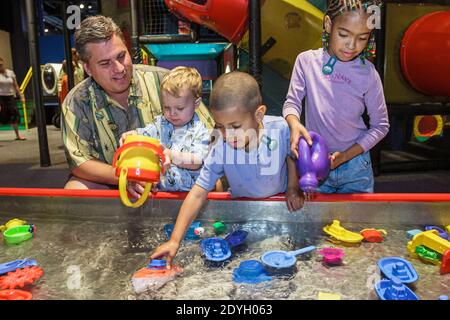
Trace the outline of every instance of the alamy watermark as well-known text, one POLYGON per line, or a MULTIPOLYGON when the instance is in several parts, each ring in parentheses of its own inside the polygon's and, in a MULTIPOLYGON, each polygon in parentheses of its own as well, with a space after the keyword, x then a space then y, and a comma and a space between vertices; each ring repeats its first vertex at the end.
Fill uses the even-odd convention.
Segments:
POLYGON ((381 10, 380 6, 376 5, 372 5, 367 8, 367 13, 370 15, 367 21, 367 27, 372 30, 375 29, 381 29, 381 10))
POLYGON ((66 269, 66 273, 70 274, 70 275, 67 280, 66 284, 68 289, 71 290, 76 290, 81 289, 81 276, 82 278, 80 267, 76 265, 71 265, 66 269))
POLYGON ((75 5, 71 5, 67 7, 66 13, 71 15, 67 17, 66 25, 69 30, 79 29, 80 28, 81 20, 81 10, 79 6, 75 5))

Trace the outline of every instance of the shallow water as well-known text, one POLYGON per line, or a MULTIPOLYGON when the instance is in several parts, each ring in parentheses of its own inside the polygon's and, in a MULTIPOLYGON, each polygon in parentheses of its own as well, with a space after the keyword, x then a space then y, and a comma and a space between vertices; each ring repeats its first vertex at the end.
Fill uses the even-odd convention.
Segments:
MULTIPOLYGON (((45 272, 44 276, 34 285, 28 287, 35 299, 316 299, 319 291, 338 294, 344 299, 377 299, 373 286, 379 277, 376 266, 378 259, 389 256, 397 256, 409 259, 419 274, 419 280, 415 285, 415 293, 422 299, 436 299, 443 294, 450 295, 450 275, 440 276, 439 267, 408 258, 406 247, 406 230, 417 228, 413 225, 386 226, 382 225, 343 224, 347 229, 355 231, 370 227, 385 229, 389 233, 384 243, 364 243, 356 247, 347 247, 329 242, 322 230, 323 224, 303 223, 281 223, 262 221, 254 221, 242 224, 227 224, 228 232, 242 228, 249 232, 246 249, 234 255, 230 261, 221 268, 207 266, 200 254, 198 241, 184 241, 174 262, 184 268, 184 273, 157 291, 135 294, 131 285, 131 275, 145 265, 150 252, 164 240, 163 223, 147 221, 136 223, 100 222, 53 219, 36 219, 29 222, 37 225, 36 237, 19 245, 13 246, 2 245, 0 251, 0 263, 28 257, 36 259, 45 272), (258 285, 234 284, 232 280, 232 271, 242 261, 248 259, 259 259, 264 252, 270 250, 293 250, 310 245, 316 245, 318 250, 297 259, 297 271, 291 278, 275 280, 258 285), (344 265, 329 268, 321 263, 321 257, 317 252, 322 247, 339 247, 345 250, 344 265)), ((212 221, 202 221, 207 233, 212 234, 212 221)))

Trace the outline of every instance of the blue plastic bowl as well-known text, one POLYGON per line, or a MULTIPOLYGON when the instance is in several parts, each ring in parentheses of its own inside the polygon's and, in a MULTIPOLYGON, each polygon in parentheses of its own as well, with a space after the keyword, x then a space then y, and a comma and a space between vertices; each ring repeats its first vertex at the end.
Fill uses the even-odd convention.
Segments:
POLYGON ((263 266, 259 261, 255 260, 245 260, 240 263, 239 267, 233 270, 233 281, 237 283, 247 283, 256 284, 261 282, 268 281, 272 280, 272 277, 268 276, 263 266))

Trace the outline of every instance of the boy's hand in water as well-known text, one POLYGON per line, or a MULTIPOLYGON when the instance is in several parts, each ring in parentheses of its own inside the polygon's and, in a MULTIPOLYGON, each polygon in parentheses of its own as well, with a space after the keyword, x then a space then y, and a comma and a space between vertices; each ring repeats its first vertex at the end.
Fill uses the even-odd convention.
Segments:
POLYGON ((296 158, 298 158, 298 147, 299 141, 301 137, 304 137, 310 147, 312 144, 312 140, 309 133, 305 127, 298 121, 298 118, 292 115, 289 115, 286 120, 288 121, 290 128, 291 135, 290 137, 291 151, 292 155, 296 158))
POLYGON ((304 193, 297 187, 288 187, 286 194, 286 201, 288 209, 291 212, 296 211, 302 208, 304 203, 304 193))
POLYGON ((124 133, 123 133, 119 141, 120 146, 122 146, 124 142, 126 137, 132 135, 136 135, 137 133, 137 131, 135 130, 130 130, 132 131, 128 131, 124 133))
POLYGON ((171 269, 172 262, 179 248, 179 244, 176 241, 170 240, 165 243, 161 245, 151 254, 150 258, 153 259, 161 258, 166 257, 166 263, 167 269, 171 269))

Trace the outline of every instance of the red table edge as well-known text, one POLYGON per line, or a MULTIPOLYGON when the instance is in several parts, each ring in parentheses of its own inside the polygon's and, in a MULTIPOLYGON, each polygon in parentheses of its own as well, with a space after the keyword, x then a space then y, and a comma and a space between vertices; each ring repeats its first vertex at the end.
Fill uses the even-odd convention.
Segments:
MULTIPOLYGON (((450 193, 374 193, 370 194, 316 194, 312 197, 311 202, 450 202, 450 193)), ((119 190, 76 190, 56 189, 34 188, 0 188, 0 196, 22 196, 45 197, 69 197, 92 198, 119 198, 119 190)), ((268 198, 258 199, 240 198, 236 199, 232 199, 229 193, 223 192, 210 192, 207 199, 214 200, 261 201, 285 201, 284 194, 279 194, 268 198)), ((187 194, 186 192, 159 192, 151 198, 158 199, 183 200, 187 194)))

